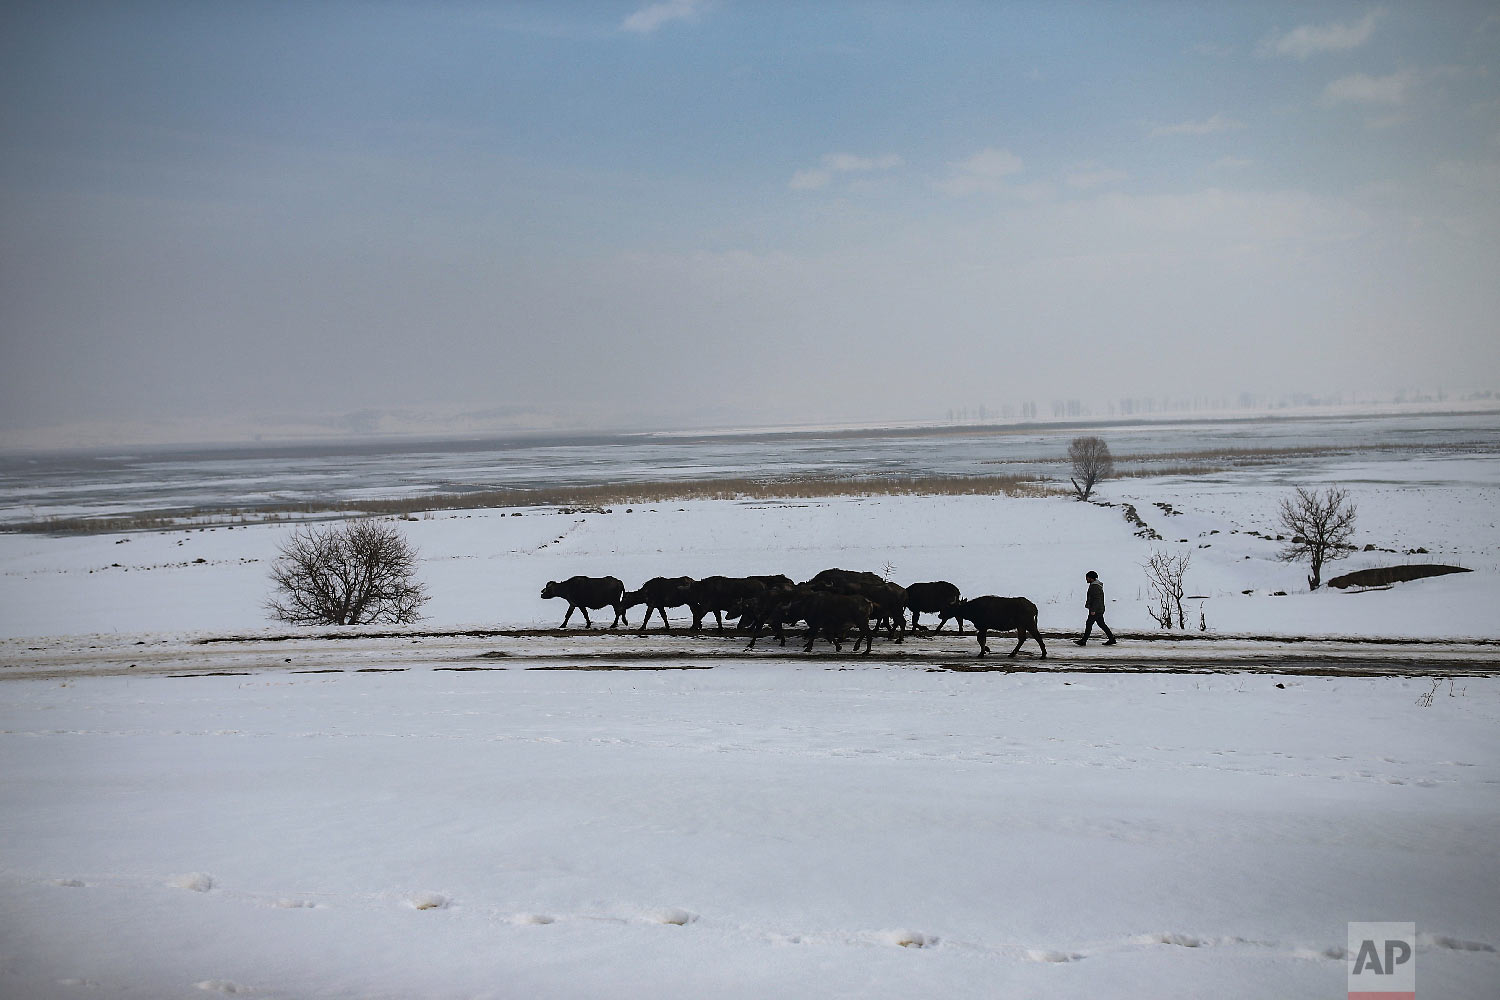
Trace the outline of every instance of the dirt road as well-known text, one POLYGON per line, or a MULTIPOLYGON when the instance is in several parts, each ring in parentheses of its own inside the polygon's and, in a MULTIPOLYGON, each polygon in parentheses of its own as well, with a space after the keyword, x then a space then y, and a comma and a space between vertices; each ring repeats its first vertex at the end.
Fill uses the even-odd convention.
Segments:
POLYGON ((1006 656, 1015 640, 1004 635, 990 637, 991 654, 980 659, 974 634, 916 634, 899 643, 879 641, 870 655, 838 653, 821 640, 811 653, 803 653, 795 635, 784 648, 768 637, 747 650, 747 637, 709 629, 696 636, 681 632, 536 629, 388 630, 351 628, 224 634, 89 635, 0 641, 0 679, 66 679, 109 675, 190 677, 220 674, 347 672, 526 670, 647 670, 727 668, 746 663, 781 663, 790 668, 1088 672, 1265 673, 1296 675, 1483 676, 1500 674, 1500 639, 1361 639, 1334 637, 1223 636, 1210 633, 1120 635, 1118 646, 1077 648, 1066 633, 1046 634, 1048 657, 1041 659, 1032 640, 1014 660, 1006 656))

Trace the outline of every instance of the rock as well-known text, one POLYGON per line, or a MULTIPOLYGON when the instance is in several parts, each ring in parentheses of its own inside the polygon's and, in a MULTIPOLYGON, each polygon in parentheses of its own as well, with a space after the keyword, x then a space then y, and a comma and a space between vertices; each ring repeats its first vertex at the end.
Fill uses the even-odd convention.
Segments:
POLYGON ((1389 586, 1396 583, 1456 573, 1471 572, 1467 568, 1429 564, 1418 564, 1376 568, 1357 571, 1330 579, 1327 586, 1336 588, 1389 586))

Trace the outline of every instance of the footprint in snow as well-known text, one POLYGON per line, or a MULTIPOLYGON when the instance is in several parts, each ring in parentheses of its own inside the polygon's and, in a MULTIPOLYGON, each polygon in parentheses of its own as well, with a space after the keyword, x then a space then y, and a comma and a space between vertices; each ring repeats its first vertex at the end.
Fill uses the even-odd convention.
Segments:
POLYGON ((437 892, 417 892, 406 897, 406 902, 415 909, 421 910, 447 909, 453 902, 447 897, 437 892))
POLYGON ((509 922, 516 925, 548 925, 555 922, 555 918, 547 914, 531 913, 517 914, 510 918, 509 922))
POLYGON ((200 872, 193 872, 175 876, 167 882, 169 886, 202 893, 211 891, 215 884, 214 879, 208 874, 200 872))
POLYGON ((1040 949, 1031 949, 1026 952, 1026 958, 1030 961, 1040 963, 1062 964, 1082 960, 1085 956, 1079 953, 1063 952, 1040 949))
POLYGON ((219 992, 225 994, 248 994, 255 991, 250 987, 227 980, 204 980, 194 984, 195 988, 209 992, 219 992))
POLYGON ((644 913, 646 919, 659 924, 682 926, 698 920, 698 915, 689 911, 678 908, 662 908, 644 913))
POLYGON ((1448 936, 1425 934, 1418 935, 1417 943, 1446 950, 1495 953, 1497 949, 1494 945, 1482 942, 1468 941, 1448 936))
POLYGON ((877 935, 877 939, 883 943, 910 949, 921 949, 934 947, 940 942, 938 937, 911 930, 898 930, 886 932, 877 935))
POLYGON ((78 879, 52 879, 51 884, 61 887, 85 887, 87 883, 78 879))
POLYGON ((1189 935, 1167 932, 1160 932, 1138 936, 1132 939, 1133 943, 1142 944, 1164 944, 1190 948, 1197 948, 1202 946, 1204 942, 1200 939, 1189 935))

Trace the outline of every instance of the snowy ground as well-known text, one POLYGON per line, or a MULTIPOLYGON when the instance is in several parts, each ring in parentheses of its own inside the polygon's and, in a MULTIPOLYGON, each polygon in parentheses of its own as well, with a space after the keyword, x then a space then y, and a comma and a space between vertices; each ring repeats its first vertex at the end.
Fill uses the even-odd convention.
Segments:
POLYGON ((0 685, 3 771, 0 968, 7 996, 190 997, 220 991, 273 997, 1258 996, 1322 997, 1341 993, 1348 920, 1413 919, 1424 936, 1417 962, 1424 995, 1490 997, 1500 968, 1500 846, 1493 834, 1500 811, 1500 680, 1463 678, 1420 707, 1427 680, 1210 675, 968 674, 789 659, 695 670, 435 672, 13 680, 0 685))
POLYGON ((1306 593, 1303 568, 1275 560, 1275 498, 1264 482, 1143 480, 1109 484, 1110 507, 1006 498, 874 498, 773 504, 675 503, 596 514, 472 512, 407 522, 434 599, 419 634, 380 639, 288 639, 262 615, 267 566, 284 526, 70 538, 0 535, 0 988, 5 997, 418 997, 1111 996, 1325 997, 1343 992, 1348 921, 1416 921, 1422 994, 1488 998, 1500 973, 1500 683, 1493 675, 1500 556, 1495 469, 1428 461, 1346 473, 1361 507, 1359 543, 1430 554, 1360 553, 1332 571, 1430 559, 1475 571, 1364 594, 1306 593), (563 606, 536 596, 547 579, 612 572, 633 586, 651 575, 783 572, 800 579, 832 564, 1035 599, 1050 641, 1045 673, 970 673, 973 637, 926 639, 852 660, 773 650, 742 659, 733 639, 524 633, 560 622, 563 606), (1193 644, 1136 641, 1082 651, 1058 637, 1081 624, 1084 569, 1103 575, 1117 631, 1152 633, 1140 564, 1153 547, 1192 552, 1193 644), (1392 676, 1314 676, 1291 671, 1298 655, 1395 664, 1392 676), (1121 513, 1130 502, 1163 541, 1140 538, 1121 513), (1442 639, 1378 646, 1304 636, 1442 639))
MULTIPOLYGON (((1432 459, 1331 468, 1328 481, 1346 482, 1360 509, 1356 543, 1378 547, 1326 566, 1325 578, 1354 569, 1411 562, 1455 563, 1475 571, 1368 593, 1307 592, 1306 566, 1277 560, 1276 505, 1286 492, 1265 469, 1210 480, 1146 479, 1111 482, 1101 495, 1113 508, 1059 498, 957 497, 873 497, 773 503, 672 502, 600 513, 563 513, 556 510, 444 512, 402 524, 423 557, 422 576, 432 594, 426 625, 441 627, 556 625, 566 608, 538 597, 544 583, 578 574, 618 576, 631 588, 653 576, 782 573, 800 581, 831 565, 884 573, 901 584, 946 578, 970 595, 1026 595, 1038 604, 1043 629, 1081 628, 1085 570, 1099 571, 1110 599, 1109 621, 1117 629, 1154 629, 1142 564, 1154 548, 1192 553, 1187 577, 1189 625, 1221 633, 1500 637, 1500 461, 1432 459), (1161 541, 1141 537, 1123 515, 1128 502, 1161 541)), ((236 632, 271 625, 264 613, 269 563, 289 525, 259 526, 58 538, 0 534, 0 637, 225 629, 236 632)))

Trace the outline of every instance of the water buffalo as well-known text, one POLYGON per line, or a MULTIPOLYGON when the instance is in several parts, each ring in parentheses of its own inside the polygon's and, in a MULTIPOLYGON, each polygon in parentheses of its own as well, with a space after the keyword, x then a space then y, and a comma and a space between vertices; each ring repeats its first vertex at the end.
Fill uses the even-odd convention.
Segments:
POLYGON ((623 604, 627 610, 644 603, 647 607, 639 632, 645 633, 653 612, 659 612, 664 628, 670 628, 665 608, 689 605, 691 589, 694 582, 692 578, 684 576, 674 578, 656 577, 645 582, 638 590, 624 593, 623 604))
POLYGON ((865 645, 865 653, 869 654, 872 643, 871 619, 875 616, 875 609, 869 600, 861 596, 823 591, 819 592, 806 592, 794 598, 790 612, 807 621, 809 628, 804 652, 810 652, 816 639, 820 636, 834 644, 836 651, 841 652, 843 638, 851 628, 858 633, 852 651, 858 653, 861 640, 865 645))
POLYGON ((1034 603, 1024 597, 1001 597, 989 595, 960 601, 939 614, 943 622, 952 617, 972 622, 977 630, 981 657, 989 652, 986 637, 989 631, 1016 631, 1018 636, 1017 646, 1007 655, 1014 657, 1024 643, 1028 634, 1034 637, 1041 648, 1041 658, 1046 658, 1046 647, 1037 625, 1038 611, 1034 603))
POLYGON ((766 588, 759 596, 741 601, 730 609, 731 616, 742 613, 740 620, 741 627, 750 631, 751 639, 746 648, 752 650, 767 627, 782 646, 786 645, 785 627, 803 620, 802 602, 811 595, 822 595, 830 592, 814 589, 809 583, 793 584, 783 576, 779 582, 766 588))
POLYGON ((905 589, 871 572, 846 570, 834 568, 821 571, 804 585, 809 589, 863 597, 871 602, 877 630, 881 627, 887 628, 889 637, 895 641, 906 632, 905 606, 906 598, 905 589))
MULTIPOLYGON (((910 584, 906 589, 906 607, 911 613, 911 627, 913 631, 926 628, 918 624, 920 613, 931 612, 941 614, 949 609, 960 600, 960 589, 946 580, 910 584)), ((962 619, 959 623, 960 635, 962 630, 962 619)), ((942 627, 944 619, 939 623, 938 630, 942 627)))
POLYGON ((719 630, 724 630, 724 618, 727 611, 731 618, 736 617, 736 611, 743 608, 745 602, 754 600, 762 596, 766 589, 766 584, 756 579, 718 576, 710 576, 694 582, 690 589, 688 603, 693 615, 693 632, 700 631, 705 616, 711 612, 715 615, 719 630))
POLYGON ((847 594, 860 592, 867 588, 880 586, 886 582, 882 577, 868 571, 852 571, 830 567, 820 572, 804 584, 809 588, 847 594))
POLYGON ((568 609, 560 627, 565 628, 575 608, 581 610, 587 627, 591 628, 592 624, 588 614, 589 609, 600 609, 611 606, 616 616, 609 628, 615 628, 621 621, 627 625, 623 583, 619 579, 609 576, 596 578, 584 576, 575 576, 562 582, 549 581, 541 592, 542 599, 562 598, 568 601, 568 609))
POLYGON ((771 591, 789 590, 796 585, 789 577, 781 574, 773 575, 752 575, 746 578, 763 584, 771 591))
POLYGON ((785 637, 781 626, 784 620, 784 608, 798 586, 785 576, 753 576, 745 579, 756 586, 749 587, 725 609, 724 613, 727 617, 739 619, 739 626, 742 631, 748 631, 753 635, 747 648, 752 648, 765 627, 769 625, 777 638, 785 645, 785 637))
POLYGON ((855 591, 855 596, 862 596, 871 602, 876 631, 885 626, 891 640, 900 643, 904 637, 907 627, 905 612, 906 602, 906 592, 904 587, 891 582, 882 580, 879 585, 870 585, 855 591))

